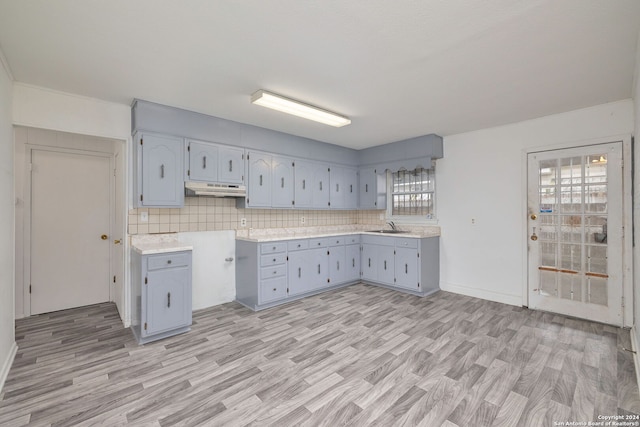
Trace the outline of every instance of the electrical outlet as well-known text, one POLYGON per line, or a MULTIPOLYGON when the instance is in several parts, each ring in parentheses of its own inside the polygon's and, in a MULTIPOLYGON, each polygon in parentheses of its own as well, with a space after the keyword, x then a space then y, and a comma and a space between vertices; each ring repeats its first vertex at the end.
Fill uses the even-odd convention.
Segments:
POLYGON ((471 225, 476 225, 476 220, 475 218, 471 218, 471 225))
POLYGON ((305 217, 303 216, 299 218, 301 219, 300 220, 301 224, 303 224, 304 226, 305 222, 305 217))
POLYGON ((241 227, 246 227, 247 223, 246 218, 241 218, 240 223, 241 227))
POLYGON ((145 211, 141 212, 140 213, 139 218, 139 222, 143 223, 147 223, 149 220, 149 216, 148 212, 143 212, 145 211))

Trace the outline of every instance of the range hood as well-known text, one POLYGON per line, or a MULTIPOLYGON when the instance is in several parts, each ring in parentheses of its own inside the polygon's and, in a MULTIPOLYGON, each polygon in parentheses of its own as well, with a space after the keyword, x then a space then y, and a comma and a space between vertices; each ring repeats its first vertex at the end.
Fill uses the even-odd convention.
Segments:
POLYGON ((185 183, 185 196, 198 196, 221 197, 246 197, 246 188, 244 185, 226 184, 217 184, 211 183, 190 181, 185 183))

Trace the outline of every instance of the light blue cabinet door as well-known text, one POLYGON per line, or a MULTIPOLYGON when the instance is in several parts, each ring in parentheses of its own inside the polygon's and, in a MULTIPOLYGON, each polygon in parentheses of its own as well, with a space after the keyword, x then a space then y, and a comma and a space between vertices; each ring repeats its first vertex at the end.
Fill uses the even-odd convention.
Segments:
POLYGON ((355 281, 360 279, 360 246, 361 245, 357 244, 345 246, 345 260, 346 264, 345 275, 345 281, 350 282, 355 281))
POLYGON ((215 145, 207 143, 194 141, 188 141, 189 166, 188 175, 190 180, 195 181, 214 182, 218 182, 218 147, 215 145))
POLYGON ((376 170, 373 168, 363 168, 359 170, 359 207, 362 209, 376 209, 377 189, 377 181, 376 170))
POLYGON ((348 265, 346 261, 346 251, 345 246, 334 246, 329 248, 329 284, 332 285, 343 283, 346 281, 347 277, 348 265))
POLYGON ((163 270, 149 271, 147 276, 148 280, 146 286, 146 315, 147 329, 143 331, 143 336, 152 335, 181 327, 190 325, 192 316, 191 308, 190 271, 188 267, 163 270))
POLYGON ((144 134, 141 138, 141 142, 138 146, 139 166, 142 170, 138 172, 141 181, 139 205, 149 207, 172 207, 184 205, 184 167, 183 158, 184 148, 183 141, 178 138, 144 134))
POLYGON ((297 160, 295 163, 294 172, 295 184, 294 188, 295 206, 297 208, 310 208, 313 204, 313 176, 314 164, 310 162, 297 160))
POLYGON ((395 266, 396 286, 415 290, 419 289, 418 285, 419 281, 418 276, 419 266, 418 249, 398 247, 396 250, 395 266))
POLYGON ((378 271, 377 267, 378 257, 378 246, 370 244, 363 244, 362 247, 361 269, 362 271, 362 279, 365 280, 378 281, 378 271))
POLYGON ((333 209, 341 209, 345 207, 345 192, 344 194, 345 186, 344 179, 345 173, 345 169, 341 167, 331 165, 330 170, 330 207, 333 209))
POLYGON ((307 250, 302 250, 289 253, 288 268, 288 281, 289 295, 296 295, 311 291, 313 289, 312 282, 313 278, 312 271, 314 265, 313 251, 307 250))
POLYGON ((233 184, 242 184, 245 175, 244 164, 244 150, 242 149, 227 147, 219 147, 218 160, 218 166, 219 182, 233 184))
POLYGON ((311 253, 312 264, 311 267, 311 286, 313 290, 321 289, 330 285, 329 278, 328 260, 329 256, 327 248, 320 248, 316 249, 311 249, 305 252, 311 253))
POLYGON ((383 283, 393 285, 395 276, 394 247, 386 246, 378 246, 378 256, 379 256, 377 264, 377 280, 383 283))
POLYGON ((273 156, 272 161, 272 187, 271 206, 278 208, 290 208, 293 206, 294 196, 294 173, 293 160, 285 157, 273 156))
POLYGON ((261 153, 252 152, 247 154, 249 155, 249 166, 248 175, 249 179, 247 191, 247 205, 250 207, 271 207, 271 201, 272 171, 271 172, 272 156, 261 153))
POLYGON ((329 167, 325 164, 314 164, 313 173, 313 185, 312 190, 313 194, 312 199, 313 199, 312 206, 313 208, 322 209, 327 209, 330 205, 329 199, 330 199, 330 190, 329 167))
POLYGON ((356 169, 352 168, 345 168, 344 171, 343 187, 344 203, 344 208, 349 209, 357 209, 358 205, 359 196, 358 195, 358 174, 356 169))

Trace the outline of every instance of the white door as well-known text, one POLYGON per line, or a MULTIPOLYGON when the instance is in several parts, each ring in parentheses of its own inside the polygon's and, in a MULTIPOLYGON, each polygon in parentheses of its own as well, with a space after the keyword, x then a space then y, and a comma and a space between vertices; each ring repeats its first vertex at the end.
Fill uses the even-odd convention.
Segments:
POLYGON ((110 158, 105 156, 80 154, 70 152, 37 150, 31 150, 31 255, 30 259, 31 281, 31 314, 36 314, 109 301, 110 243, 109 237, 110 205, 110 158))
POLYGON ((623 253, 623 207, 622 142, 533 153, 528 154, 528 233, 529 307, 616 325, 622 325, 623 253))
POLYGON ((126 311, 124 305, 124 214, 125 186, 124 181, 125 165, 123 153, 124 144, 118 143, 114 157, 114 186, 113 221, 112 234, 109 240, 113 242, 112 249, 111 262, 113 294, 113 299, 116 304, 121 317, 123 319, 126 311))

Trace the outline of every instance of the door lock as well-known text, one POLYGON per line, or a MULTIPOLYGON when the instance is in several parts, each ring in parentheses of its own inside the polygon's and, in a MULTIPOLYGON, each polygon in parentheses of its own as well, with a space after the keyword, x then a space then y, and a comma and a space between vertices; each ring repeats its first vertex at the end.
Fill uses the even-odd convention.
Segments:
POLYGON ((101 234, 101 239, 103 240, 107 240, 108 238, 109 237, 105 234, 103 234, 102 236, 101 234))
POLYGON ((535 229, 537 228, 533 227, 533 231, 531 236, 530 237, 531 240, 533 241, 537 241, 538 237, 536 234, 535 229))

